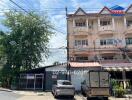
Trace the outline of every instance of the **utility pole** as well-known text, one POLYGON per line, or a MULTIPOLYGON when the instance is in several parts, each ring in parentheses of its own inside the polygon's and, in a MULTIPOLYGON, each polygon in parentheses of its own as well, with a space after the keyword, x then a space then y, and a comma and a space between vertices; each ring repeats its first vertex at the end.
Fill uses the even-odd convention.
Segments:
POLYGON ((70 74, 69 70, 70 71, 69 58, 69 40, 68 36, 69 38, 68 27, 67 14, 68 14, 67 11, 67 7, 65 8, 66 14, 66 18, 67 30, 67 44, 66 48, 67 52, 67 70, 66 79, 69 80, 70 80, 70 75, 68 74, 70 74))

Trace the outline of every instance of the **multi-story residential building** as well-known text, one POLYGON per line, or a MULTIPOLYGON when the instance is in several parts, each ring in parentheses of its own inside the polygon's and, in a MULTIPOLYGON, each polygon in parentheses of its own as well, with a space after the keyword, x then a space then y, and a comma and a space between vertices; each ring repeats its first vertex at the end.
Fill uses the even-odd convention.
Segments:
POLYGON ((84 63, 84 66, 86 66, 86 62, 99 62, 105 70, 110 70, 111 74, 111 77, 114 78, 123 79, 122 83, 123 82, 125 82, 128 78, 132 85, 132 59, 132 9, 132 5, 130 5, 127 10, 123 10, 122 7, 118 6, 116 7, 121 9, 119 10, 117 9, 113 10, 112 8, 104 7, 100 12, 96 13, 89 13, 85 12, 82 8, 78 8, 76 12, 73 14, 67 14, 67 38, 68 58, 69 62, 77 62, 78 65, 79 61, 83 67, 82 63, 84 63))
MULTIPOLYGON (((68 53, 69 61, 93 61, 97 60, 97 59, 102 61, 103 60, 122 60, 123 58, 121 50, 118 48, 126 48, 126 47, 131 50, 132 50, 132 6, 130 6, 124 13, 126 14, 123 16, 112 16, 111 11, 109 8, 105 7, 98 13, 86 13, 83 9, 79 8, 74 14, 68 14, 67 17, 67 22, 68 42, 68 53)), ((132 52, 128 51, 130 52, 127 53, 130 58, 132 58, 132 52)))

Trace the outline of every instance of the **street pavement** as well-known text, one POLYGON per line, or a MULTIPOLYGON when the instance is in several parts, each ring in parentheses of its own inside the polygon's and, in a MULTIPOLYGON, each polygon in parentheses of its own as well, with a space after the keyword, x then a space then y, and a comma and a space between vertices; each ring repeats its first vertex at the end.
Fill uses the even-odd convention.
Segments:
MULTIPOLYGON (((57 99, 54 98, 51 92, 38 92, 24 91, 5 91, 7 90, 3 91, 4 90, 1 91, 0 89, 0 100, 87 100, 87 98, 80 94, 76 94, 74 98, 74 99, 67 98, 65 97, 61 97, 57 99)), ((132 98, 118 98, 110 97, 109 100, 132 100, 132 98)))
POLYGON ((17 99, 21 97, 21 95, 13 93, 14 92, 6 91, 0 91, 0 100, 19 100, 17 99))

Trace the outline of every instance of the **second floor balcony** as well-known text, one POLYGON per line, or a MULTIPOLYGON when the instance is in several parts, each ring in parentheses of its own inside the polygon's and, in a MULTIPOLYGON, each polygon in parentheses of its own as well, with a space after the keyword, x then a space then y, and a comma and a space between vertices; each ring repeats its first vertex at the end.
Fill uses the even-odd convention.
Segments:
POLYGON ((89 26, 85 26, 81 27, 78 26, 74 27, 73 31, 75 36, 76 35, 90 35, 92 32, 92 28, 87 27, 89 26))

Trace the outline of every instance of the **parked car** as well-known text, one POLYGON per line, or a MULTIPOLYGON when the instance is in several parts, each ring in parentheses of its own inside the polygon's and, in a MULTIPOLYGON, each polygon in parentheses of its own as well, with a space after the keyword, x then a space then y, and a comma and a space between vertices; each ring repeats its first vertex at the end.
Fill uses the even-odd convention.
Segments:
POLYGON ((57 83, 56 84, 52 86, 52 92, 55 98, 59 96, 71 96, 69 97, 74 98, 75 92, 75 88, 71 83, 69 80, 57 80, 57 83))
POLYGON ((84 95, 88 98, 96 97, 97 98, 103 98, 104 100, 108 100, 109 94, 110 96, 110 92, 109 89, 110 91, 109 77, 109 73, 106 71, 90 71, 86 74, 87 78, 87 79, 82 82, 81 86, 81 90, 84 95))

